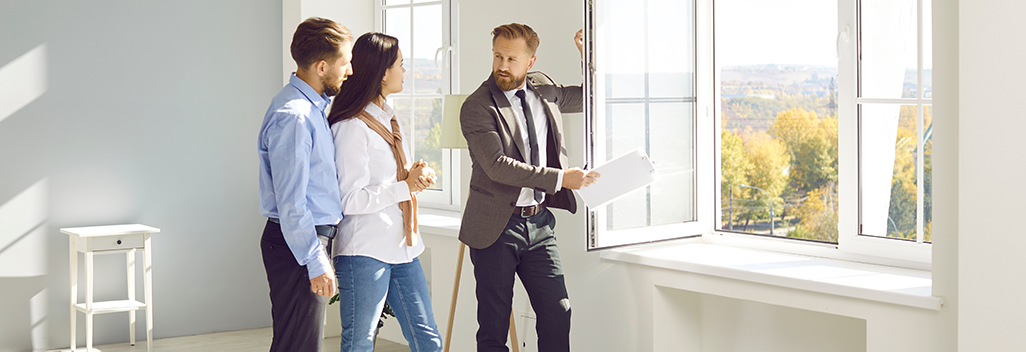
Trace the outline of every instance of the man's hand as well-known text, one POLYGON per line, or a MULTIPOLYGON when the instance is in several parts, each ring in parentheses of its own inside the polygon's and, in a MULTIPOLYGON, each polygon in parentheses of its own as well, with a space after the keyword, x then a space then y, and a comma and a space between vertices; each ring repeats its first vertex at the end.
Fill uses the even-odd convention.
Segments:
POLYGON ((596 172, 583 170, 579 168, 573 168, 569 169, 565 169, 564 172, 563 179, 561 187, 575 190, 580 189, 583 187, 587 187, 596 182, 601 175, 596 172))
POLYGON ((574 39, 575 43, 578 48, 582 58, 583 58, 583 48, 584 44, 583 33, 583 29, 582 29, 577 32, 576 33, 574 39))
POLYGON ((335 277, 329 274, 331 273, 325 273, 310 280, 311 286, 311 291, 316 294, 329 298, 334 296, 336 287, 335 282, 335 277))

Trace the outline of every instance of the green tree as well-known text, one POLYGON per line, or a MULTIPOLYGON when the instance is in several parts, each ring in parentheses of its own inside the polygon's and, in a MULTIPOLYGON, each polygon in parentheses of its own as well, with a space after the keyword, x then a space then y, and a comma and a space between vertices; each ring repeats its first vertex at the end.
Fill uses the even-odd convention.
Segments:
POLYGON ((759 219, 769 219, 769 206, 774 206, 774 210, 783 208, 776 204, 783 204, 780 197, 787 184, 787 178, 785 171, 789 162, 789 158, 784 146, 765 132, 757 132, 747 136, 745 146, 752 168, 748 175, 749 185, 760 188, 767 192, 770 198, 768 203, 763 194, 757 190, 747 189, 749 199, 753 199, 753 207, 761 209, 748 214, 750 218, 759 219))
POLYGON ((819 119, 815 111, 807 111, 800 107, 796 107, 778 113, 769 132, 785 146, 790 157, 789 184, 792 191, 796 192, 796 196, 801 196, 812 190, 817 189, 837 180, 837 123, 836 118, 819 119))
POLYGON ((742 213, 737 207, 744 200, 740 198, 742 190, 739 185, 748 183, 748 175, 753 167, 745 149, 744 142, 739 135, 724 129, 721 133, 721 200, 724 211, 722 217, 726 223, 724 227, 730 228, 738 220, 742 213))

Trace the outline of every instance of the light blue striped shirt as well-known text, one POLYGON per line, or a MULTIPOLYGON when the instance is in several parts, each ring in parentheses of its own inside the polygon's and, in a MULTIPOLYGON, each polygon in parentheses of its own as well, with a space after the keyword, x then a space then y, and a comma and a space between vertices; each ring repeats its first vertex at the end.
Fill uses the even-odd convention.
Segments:
POLYGON ((273 98, 260 129, 258 145, 260 164, 259 194, 261 215, 279 219, 284 238, 299 265, 306 265, 310 279, 331 271, 329 260, 314 229, 314 225, 335 224, 342 218, 342 209, 335 164, 333 138, 326 119, 326 112, 329 102, 327 95, 319 94, 305 82, 293 74, 289 83, 273 98))

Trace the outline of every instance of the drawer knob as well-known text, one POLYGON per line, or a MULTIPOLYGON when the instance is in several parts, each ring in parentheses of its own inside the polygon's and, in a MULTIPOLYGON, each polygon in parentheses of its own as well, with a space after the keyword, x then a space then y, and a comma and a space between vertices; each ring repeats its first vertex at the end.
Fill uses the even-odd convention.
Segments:
POLYGON ((117 244, 120 245, 122 244, 122 242, 119 238, 119 240, 117 240, 117 244))

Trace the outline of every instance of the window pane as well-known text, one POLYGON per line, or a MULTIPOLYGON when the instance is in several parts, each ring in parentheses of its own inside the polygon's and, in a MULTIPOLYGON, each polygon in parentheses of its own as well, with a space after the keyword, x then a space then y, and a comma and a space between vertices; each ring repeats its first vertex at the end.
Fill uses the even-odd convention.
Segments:
MULTIPOLYGON (((610 160, 638 148, 646 149, 646 141, 648 137, 648 132, 645 121, 645 103, 625 103, 619 104, 611 103, 606 106, 606 145, 605 160, 610 160)), ((607 229, 612 230, 641 227, 648 225, 649 213, 647 203, 649 189, 646 187, 614 202, 607 206, 607 229)))
POLYGON ((916 0, 860 0, 860 66, 859 79, 860 97, 871 98, 914 98, 917 94, 918 28, 916 0))
MULTIPOLYGON (((439 181, 443 175, 442 158, 442 150, 440 146, 440 141, 443 99, 439 98, 415 99, 414 104, 414 121, 413 159, 408 161, 424 160, 436 173, 439 181)), ((441 189, 442 183, 437 181, 430 189, 441 189)))
POLYGON ((413 91, 413 86, 414 82, 411 78, 413 70, 411 68, 412 57, 411 24, 411 9, 407 7, 388 9, 384 11, 384 21, 385 33, 398 39, 400 48, 404 56, 404 60, 403 65, 407 70, 404 76, 404 85, 402 93, 408 94, 413 91))
POLYGON ((387 6, 396 5, 400 5, 409 4, 411 0, 384 0, 384 5, 387 6))
POLYGON ((687 21, 681 21, 682 18, 694 18, 693 8, 690 2, 675 0, 650 0, 648 4, 649 8, 647 21, 648 25, 648 73, 649 97, 681 97, 694 95, 693 87, 695 63, 694 46, 694 35, 687 35, 693 32, 693 24, 687 21))
POLYGON ((680 137, 694 135, 694 103, 654 103, 649 105, 650 113, 650 144, 649 155, 657 164, 661 180, 651 185, 651 225, 662 225, 696 220, 695 203, 687 200, 694 199, 695 172, 694 159, 695 153, 693 139, 680 137))
POLYGON ((437 52, 439 55, 438 59, 442 60, 441 55, 438 51, 443 44, 442 35, 442 6, 440 5, 420 6, 414 8, 413 47, 412 54, 405 52, 413 58, 412 65, 408 66, 408 78, 412 73, 412 80, 407 82, 412 83, 413 93, 418 94, 443 94, 442 61, 435 62, 437 52))
POLYGON ((923 126, 927 129, 923 132, 924 148, 924 152, 923 156, 924 164, 924 168, 922 176, 924 196, 923 205, 923 224, 922 235, 925 242, 932 242, 932 143, 932 107, 928 105, 923 107, 924 109, 923 117, 924 121, 923 126))
POLYGON ((838 235, 837 181, 838 149, 836 33, 837 29, 837 3, 817 0, 715 0, 715 55, 721 92, 720 171, 722 230, 835 242, 838 235))
POLYGON ((923 70, 923 98, 932 98, 932 70, 933 66, 932 49, 932 0, 922 0, 923 10, 923 70))
MULTIPOLYGON (((915 241, 917 237, 917 204, 919 176, 916 165, 919 154, 917 147, 919 134, 917 130, 918 110, 915 105, 862 104, 861 109, 860 157, 862 226, 862 234, 866 235, 895 238, 915 241)), ((927 146, 924 161, 924 208, 930 209, 931 199, 930 195, 932 176, 931 168, 932 140, 932 127, 922 137, 927 146)), ((932 216, 927 211, 924 215, 924 232, 931 227, 932 216)), ((929 109, 925 109, 923 116, 925 126, 932 122, 929 109)))
POLYGON ((595 49, 598 54, 597 63, 604 75, 605 84, 604 89, 607 98, 643 97, 645 93, 645 82, 646 74, 645 67, 638 64, 638 53, 645 53, 645 27, 639 24, 645 23, 645 16, 644 7, 629 1, 599 1, 598 6, 607 8, 601 10, 596 20, 597 31, 595 49))

